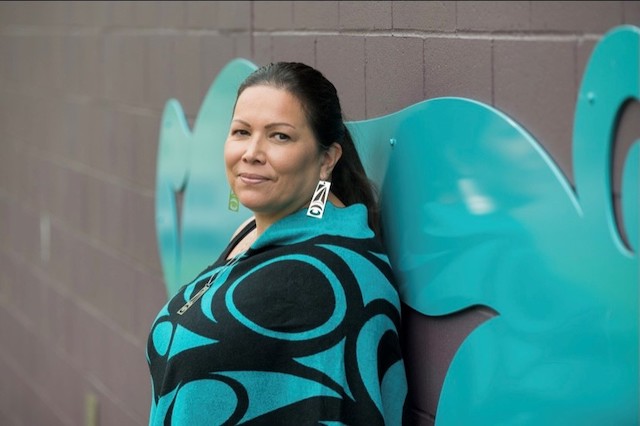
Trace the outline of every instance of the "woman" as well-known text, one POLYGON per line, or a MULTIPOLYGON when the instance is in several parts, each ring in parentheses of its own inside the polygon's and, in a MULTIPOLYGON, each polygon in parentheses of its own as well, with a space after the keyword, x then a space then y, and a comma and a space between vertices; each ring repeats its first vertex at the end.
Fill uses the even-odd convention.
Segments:
POLYGON ((196 425, 225 425, 244 424, 267 425, 400 425, 407 386, 398 337, 400 322, 399 299, 387 258, 373 230, 377 228, 377 212, 371 187, 343 118, 335 87, 318 71, 301 63, 276 63, 258 69, 240 86, 224 154, 228 181, 237 199, 255 215, 237 231, 220 257, 191 283, 183 287, 158 315, 151 331, 147 351, 154 391, 149 424, 196 425))

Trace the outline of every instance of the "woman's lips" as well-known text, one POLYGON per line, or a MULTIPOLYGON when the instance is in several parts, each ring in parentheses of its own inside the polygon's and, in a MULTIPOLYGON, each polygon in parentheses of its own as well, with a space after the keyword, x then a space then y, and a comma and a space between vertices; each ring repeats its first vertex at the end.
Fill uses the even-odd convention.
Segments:
POLYGON ((248 184, 258 184, 266 181, 269 180, 269 179, 261 175, 250 174, 246 173, 242 173, 238 175, 238 176, 243 183, 248 184))

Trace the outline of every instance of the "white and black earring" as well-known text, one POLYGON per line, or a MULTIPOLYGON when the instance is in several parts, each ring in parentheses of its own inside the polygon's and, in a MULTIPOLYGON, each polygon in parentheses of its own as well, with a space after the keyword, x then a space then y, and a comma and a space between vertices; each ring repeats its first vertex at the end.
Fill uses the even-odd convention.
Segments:
POLYGON ((331 183, 330 181, 320 180, 319 181, 314 193, 307 211, 307 216, 308 216, 320 219, 322 218, 325 208, 330 189, 331 183))

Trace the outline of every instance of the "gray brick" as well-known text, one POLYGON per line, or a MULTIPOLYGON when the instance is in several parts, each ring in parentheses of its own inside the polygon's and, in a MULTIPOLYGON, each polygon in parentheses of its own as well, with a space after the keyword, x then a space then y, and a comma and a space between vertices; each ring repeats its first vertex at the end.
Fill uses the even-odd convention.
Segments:
MULTIPOLYGON (((69 238, 68 234, 64 231, 54 222, 52 222, 50 232, 50 255, 47 272, 51 279, 56 281, 57 285, 70 289, 73 281, 73 277, 76 272, 74 265, 74 247, 69 238)), ((83 258, 83 262, 79 265, 84 265, 87 259, 83 258)))
MULTIPOLYGON (((10 36, 0 34, 0 56, 6 60, 0 61, 0 83, 1 81, 4 87, 5 82, 9 77, 9 73, 8 69, 11 64, 11 59, 10 53, 12 49, 11 38, 10 36)), ((2 10, 0 7, 0 20, 1 18, 2 10)), ((5 88, 0 86, 3 90, 5 88)))
POLYGON ((43 310, 40 315, 42 316, 44 323, 42 329, 43 343, 53 349, 54 348, 58 351, 63 351, 71 355, 73 353, 69 350, 70 344, 70 340, 74 337, 65 320, 65 316, 73 305, 60 294, 59 290, 52 286, 45 286, 42 293, 43 301, 43 310))
POLYGON ((87 27, 107 27, 112 21, 112 4, 115 2, 107 1, 82 1, 78 2, 71 2, 68 12, 69 16, 69 23, 73 25, 87 27))
MULTIPOLYGON (((102 388, 96 392, 99 398, 98 423, 99 425, 128 426, 136 426, 146 424, 146 422, 133 417, 127 408, 123 408, 123 404, 118 400, 113 400, 111 393, 108 396, 101 392, 102 388)), ((151 395, 149 389, 143 394, 148 396, 149 402, 151 399, 151 395)))
POLYGON ((144 354, 144 348, 131 343, 130 339, 125 339, 115 331, 106 333, 103 349, 105 353, 105 363, 102 367, 103 377, 103 382, 110 392, 129 408, 138 422, 142 423, 148 417, 149 393, 150 384, 148 370, 144 354))
POLYGON ((418 102, 424 100, 423 61, 423 44, 422 39, 394 37, 366 37, 366 110, 367 118, 371 118, 392 113, 418 102))
POLYGON ((164 281, 159 270, 155 275, 148 272, 138 270, 137 272, 134 289, 136 302, 135 319, 135 337, 142 343, 146 344, 147 339, 153 322, 159 312, 167 301, 168 297, 164 281))
POLYGON ((148 2, 155 5, 157 12, 157 17, 154 23, 154 26, 158 26, 162 28, 182 28, 186 27, 187 21, 187 4, 183 1, 169 0, 171 1, 164 1, 148 2))
POLYGON ((465 97, 490 104, 492 103, 492 85, 491 40, 468 40, 453 38, 430 38, 425 40, 425 91, 427 99, 438 97, 451 96, 465 97))
POLYGON ((43 368, 38 362, 38 358, 35 344, 36 340, 32 332, 21 322, 8 311, 1 310, 2 317, 1 318, 4 330, 3 333, 7 339, 3 341, 12 343, 3 345, 4 358, 9 360, 21 374, 24 378, 26 372, 38 373, 43 368))
POLYGON ((65 156, 68 136, 70 130, 65 119, 66 113, 66 105, 63 99, 58 98, 45 101, 43 107, 46 115, 43 115, 42 122, 46 127, 47 136, 46 137, 46 152, 54 156, 65 156))
MULTIPOLYGON (((64 74, 65 70, 64 53, 64 43, 65 37, 63 36, 53 34, 46 37, 48 42, 47 50, 50 58, 46 63, 50 64, 48 69, 43 71, 47 76, 44 84, 51 89, 55 89, 62 90, 65 79, 64 74)), ((95 89, 99 93, 104 93, 104 82, 103 85, 95 89)), ((104 58, 104 50, 102 48, 103 56, 104 58)))
POLYGON ((101 240, 111 247, 118 250, 122 250, 124 246, 125 234, 128 230, 124 230, 125 220, 125 198, 127 194, 125 189, 116 185, 105 185, 104 189, 102 205, 103 205, 105 214, 102 218, 103 222, 100 227, 101 231, 101 240))
POLYGON ((252 57, 253 43, 253 38, 251 34, 245 33, 240 34, 236 34, 232 36, 233 43, 234 47, 234 57, 241 58, 249 59, 252 57))
POLYGON ((289 1, 261 1, 252 3, 253 11, 253 22, 255 30, 284 30, 293 28, 293 2, 289 1))
MULTIPOLYGON (((1 281, 0 282, 0 309, 5 308, 14 308, 19 305, 20 296, 15 293, 20 289, 16 287, 23 282, 22 277, 18 270, 20 266, 14 255, 9 256, 9 251, 0 250, 0 267, 2 268, 0 274, 1 281)), ((0 337, 6 337, 6 331, 3 331, 0 327, 0 337)), ((7 218, 6 214, 3 218, 7 218)))
POLYGON ((203 86, 202 67, 202 54, 201 37, 196 35, 183 35, 175 37, 175 51, 173 59, 175 68, 175 76, 174 97, 179 100, 186 114, 190 116, 195 116, 199 108, 203 98, 205 89, 203 86))
MULTIPOLYGON (((133 1, 129 2, 131 6, 127 12, 131 15, 127 17, 123 17, 119 15, 114 17, 119 19, 123 19, 123 23, 127 26, 149 28, 171 26, 173 25, 163 25, 164 10, 168 7, 164 5, 165 1, 160 1, 156 2, 152 1, 133 1)), ((168 9, 174 7, 174 2, 166 2, 169 3, 168 9)))
POLYGON ((25 170, 27 177, 26 187, 27 189, 26 197, 30 206, 38 211, 42 210, 44 207, 44 195, 42 191, 46 177, 42 172, 44 160, 39 154, 30 154, 25 170))
POLYGON ((27 86, 31 78, 32 73, 29 62, 31 57, 29 43, 30 36, 17 36, 12 39, 14 44, 11 50, 11 55, 13 62, 13 66, 10 66, 10 71, 9 75, 11 80, 17 82, 19 86, 27 86))
POLYGON ((0 2, 0 25, 4 26, 11 24, 15 24, 18 22, 17 15, 22 8, 20 3, 16 2, 0 2))
POLYGON ((579 89, 583 79, 584 73, 588 64, 597 42, 592 40, 583 40, 578 40, 577 47, 577 52, 576 56, 577 60, 576 71, 576 85, 577 89, 579 89))
POLYGON ((73 368, 65 358, 54 351, 47 351, 45 345, 40 341, 38 341, 37 349, 39 353, 47 352, 48 357, 40 357, 39 362, 43 363, 44 376, 40 391, 45 394, 52 405, 58 408, 59 413, 64 413, 65 417, 70 424, 81 424, 83 420, 83 383, 81 375, 73 368), (64 386, 59 385, 63 382, 64 386))
POLYGON ((68 170, 65 177, 67 188, 61 201, 62 213, 61 219, 69 226, 81 232, 88 232, 88 226, 86 204, 87 192, 86 175, 72 170, 68 170))
POLYGON ((24 122, 20 122, 21 110, 26 104, 19 95, 9 92, 4 92, 3 101, 10 105, 10 108, 3 108, 0 112, 2 119, 2 134, 5 140, 16 139, 21 133, 20 125, 24 122))
POLYGON ((74 132, 79 145, 83 146, 82 151, 82 155, 77 157, 79 161, 93 169, 97 170, 114 172, 108 168, 108 163, 112 150, 111 136, 114 131, 111 118, 112 110, 107 108, 104 104, 92 103, 82 106, 77 112, 78 121, 75 123, 74 132))
MULTIPOLYGON (((201 86, 202 90, 201 96, 203 100, 211 85, 222 69, 226 65, 237 56, 235 52, 235 39, 233 35, 220 34, 203 36, 202 41, 202 66, 203 68, 201 86)), ((199 104, 198 109, 202 106, 199 104)))
POLYGON ((33 125, 26 129, 25 135, 25 145, 35 148, 42 153, 48 153, 50 148, 49 145, 50 129, 46 124, 48 120, 47 112, 52 102, 51 98, 40 97, 42 98, 35 98, 31 100, 30 112, 32 123, 40 123, 40 125, 33 125))
POLYGON ((524 31, 530 29, 530 3, 537 3, 526 1, 462 1, 457 3, 457 29, 462 30, 485 31, 524 31))
POLYGON ((41 313, 43 312, 45 300, 43 296, 45 285, 42 280, 41 276, 36 275, 34 272, 29 270, 27 264, 22 265, 23 271, 21 279, 13 282, 15 289, 15 293, 20 295, 16 305, 17 311, 21 318, 33 331, 39 335, 43 335, 43 330, 44 322, 41 313))
POLYGON ((349 30, 356 29, 376 30, 385 29, 389 29, 392 27, 391 8, 391 2, 383 1, 369 1, 365 2, 357 1, 340 1, 340 28, 349 30))
POLYGON ((586 33, 592 32, 603 33, 613 27, 622 23, 622 3, 618 1, 531 1, 531 26, 533 30, 537 30, 571 32, 586 33))
POLYGON ((293 2, 293 22, 294 28, 307 30, 328 29, 339 29, 339 1, 305 1, 303 2, 293 2))
POLYGON ((135 273, 131 266, 120 258, 88 246, 86 250, 93 251, 92 255, 99 259, 101 274, 94 274, 93 280, 77 284, 91 287, 84 293, 93 295, 93 299, 88 301, 123 331, 132 332, 134 328, 134 315, 135 307, 134 303, 135 273))
POLYGON ((159 264, 159 256, 156 247, 155 214, 155 207, 154 198, 147 195, 137 194, 133 199, 133 209, 131 219, 133 231, 131 234, 133 237, 131 244, 131 257, 136 261, 148 268, 153 270, 157 268, 159 264))
POLYGON ((64 119, 66 123, 74 123, 74 125, 69 127, 65 135, 66 138, 64 155, 67 159, 78 163, 85 164, 89 161, 90 155, 90 148, 93 141, 97 141, 93 133, 96 129, 87 128, 87 123, 90 119, 90 110, 91 106, 78 102, 72 101, 65 104, 64 119))
POLYGON ((309 36, 299 37, 301 36, 274 36, 272 39, 272 61, 294 61, 306 63, 311 66, 315 66, 315 37, 309 36))
POLYGON ((51 25, 60 26, 68 25, 70 22, 70 10, 72 7, 72 2, 58 1, 52 2, 46 1, 38 1, 39 5, 35 6, 39 11, 37 14, 40 19, 36 22, 47 26, 51 25))
MULTIPOLYGON (((79 133, 76 126, 67 126, 61 135, 61 149, 60 154, 65 158, 74 162, 79 162, 79 158, 84 158, 86 154, 82 152, 88 149, 86 144, 82 144, 83 141, 79 140, 79 133)), ((84 107, 83 103, 79 103, 76 99, 70 99, 61 106, 63 123, 78 123, 82 118, 81 114, 84 107)))
POLYGON ((4 149, 3 155, 6 156, 5 171, 4 171, 6 179, 5 184, 5 188, 17 199, 21 193, 21 189, 22 181, 21 176, 22 166, 24 163, 24 153, 14 145, 11 145, 4 149))
POLYGON ((99 239, 101 235, 102 216, 105 214, 103 209, 102 200, 103 200, 102 193, 104 183, 100 180, 89 175, 86 179, 86 185, 87 189, 85 201, 86 221, 86 232, 91 238, 99 239))
POLYGON ((32 37, 32 43, 31 47, 33 66, 31 77, 33 86, 40 88, 40 90, 51 86, 51 81, 53 61, 51 52, 52 48, 52 44, 48 36, 37 35, 32 37))
POLYGON ((129 182, 133 181, 134 171, 136 167, 134 155, 132 155, 133 147, 136 142, 138 136, 137 131, 137 115, 128 110, 115 110, 113 116, 113 136, 109 143, 111 147, 111 156, 112 162, 110 163, 109 172, 120 178, 129 182))
POLYGON ((135 105, 140 105, 144 103, 144 91, 146 75, 145 60, 146 46, 145 39, 141 36, 117 34, 112 34, 105 37, 105 95, 107 99, 135 105))
POLYGON ((79 345, 77 349, 80 360, 79 366, 85 373, 88 377, 95 377, 98 382, 103 383, 102 375, 106 373, 105 368, 106 360, 105 347, 107 340, 107 334, 112 331, 97 317, 94 309, 88 310, 84 308, 87 304, 76 304, 73 319, 79 321, 77 333, 73 336, 76 338, 79 345))
POLYGON ((253 2, 247 1, 239 1, 227 2, 223 1, 218 5, 219 17, 217 24, 219 29, 226 30, 247 30, 251 27, 252 7, 253 2))
POLYGON ((37 425, 44 424, 54 426, 62 426, 65 424, 70 424, 70 419, 59 411, 51 408, 42 398, 42 392, 39 388, 39 384, 34 382, 28 377, 14 370, 12 365, 4 369, 5 364, 0 364, 3 372, 3 381, 7 382, 11 389, 11 398, 5 400, 9 409, 7 410, 11 415, 12 420, 2 425, 37 425))
POLYGON ((112 2, 111 11, 111 15, 112 25, 116 27, 130 27, 134 25, 135 19, 135 15, 134 11, 136 7, 134 1, 127 1, 125 2, 112 2))
POLYGON ((253 37, 253 45, 252 60, 257 66, 269 64, 272 60, 272 37, 269 35, 257 35, 253 37))
MULTIPOLYGON (((62 336, 63 350, 69 360, 81 371, 86 372, 89 364, 89 357, 94 356, 89 350, 88 342, 91 340, 91 334, 96 329, 92 327, 93 323, 91 316, 83 307, 89 306, 83 299, 82 304, 77 302, 79 299, 73 292, 74 298, 62 295, 58 296, 57 317, 58 328, 62 327, 58 334, 62 336)), ((50 340, 55 340, 57 335, 45 336, 50 340)), ((93 282, 89 281, 87 285, 93 282)))
POLYGON ((19 52, 20 66, 19 70, 20 74, 18 77, 21 84, 27 87, 35 85, 35 69, 38 62, 38 58, 34 53, 36 50, 37 36, 30 35, 21 37, 21 48, 25 51, 19 52))
MULTIPOLYGON (((4 358, 0 355, 0 371, 2 371, 3 379, 0 383, 0 424, 7 425, 11 425, 18 424, 18 419, 15 419, 16 413, 16 407, 22 402, 28 399, 23 399, 24 395, 21 385, 21 381, 10 364, 6 362, 4 358)), ((5 5, 0 11, 0 16, 6 8, 5 5)))
POLYGON ((40 258, 39 245, 40 236, 39 233, 39 217, 34 214, 20 205, 16 204, 9 207, 9 214, 7 220, 9 224, 9 237, 8 235, 9 246, 15 254, 21 257, 25 261, 29 260, 33 261, 40 258))
POLYGON ((393 29, 404 29, 430 31, 440 31, 451 32, 456 30, 456 2, 452 1, 395 1, 392 3, 393 29))
POLYGON ((348 121, 360 120, 365 118, 365 56, 364 39, 360 37, 340 36, 317 37, 317 68, 336 86, 341 102, 344 114, 348 121))
POLYGON ((19 75, 20 60, 19 56, 20 52, 20 37, 14 35, 10 36, 6 36, 6 41, 8 45, 6 49, 6 58, 11 59, 9 60, 3 61, 5 69, 5 77, 10 85, 15 87, 15 82, 19 81, 19 75))
POLYGON ((123 207, 119 223, 123 233, 121 238, 122 244, 121 249, 123 250, 127 257, 136 258, 137 254, 135 249, 136 247, 136 240, 141 230, 136 229, 136 223, 135 218, 139 211, 140 204, 139 199, 140 195, 132 190, 125 188, 123 200, 123 207))
POLYGON ((3 154, 6 158, 4 166, 5 167, 4 174, 6 180, 3 183, 5 188, 11 195, 13 199, 18 199, 20 192, 20 188, 21 182, 20 175, 23 153, 13 145, 12 145, 5 148, 3 154))
MULTIPOLYGON (((8 305, 10 301, 13 282, 15 282, 13 275, 14 262, 13 258, 9 257, 8 252, 0 249, 0 308, 1 310, 3 305, 8 305)), ((5 205, 0 197, 0 217, 7 217, 3 216, 5 205)), ((2 230, 2 226, 0 226, 0 237, 6 238, 2 230)), ((0 339, 2 336, 0 333, 0 339)))
POLYGON ((155 191, 156 164, 157 158, 157 150, 159 142, 159 124, 161 119, 159 114, 151 116, 140 114, 135 117, 136 137, 133 142, 132 147, 134 161, 135 165, 132 175, 133 182, 140 187, 142 191, 155 191))
POLYGON ((94 239, 99 240, 103 243, 107 243, 105 236, 105 224, 107 221, 107 216, 110 214, 111 204, 107 203, 105 194, 111 185, 101 179, 95 178, 87 180, 88 191, 92 191, 87 200, 87 233, 94 239))
POLYGON ((145 80, 145 104, 149 107, 155 110, 161 111, 169 99, 176 96, 175 87, 176 83, 175 70, 176 66, 175 49, 175 40, 174 36, 157 34, 147 38, 147 55, 148 69, 153 71, 148 73, 145 80))
POLYGON ((14 23, 30 25, 54 25, 59 26, 68 24, 70 12, 71 2, 58 1, 54 2, 42 1, 35 1, 31 2, 25 2, 15 16, 16 20, 14 23))
POLYGON ((623 15, 623 23, 638 26, 640 26, 640 2, 634 1, 625 0, 622 1, 623 15))
POLYGON ((186 9, 186 26, 192 28, 218 28, 218 20, 219 12, 218 10, 222 2, 214 1, 185 1, 186 9))
POLYGON ((495 106, 511 117, 529 131, 538 142, 544 147, 566 175, 572 182, 572 172, 571 149, 573 118, 577 89, 575 83, 575 44, 570 42, 514 41, 496 41, 494 48, 494 96, 495 106))

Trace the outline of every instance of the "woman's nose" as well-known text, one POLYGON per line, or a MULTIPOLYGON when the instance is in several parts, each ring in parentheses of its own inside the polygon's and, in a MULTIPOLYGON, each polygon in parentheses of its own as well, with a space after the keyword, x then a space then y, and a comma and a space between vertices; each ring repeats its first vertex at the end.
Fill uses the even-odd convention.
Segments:
POLYGON ((256 162, 263 163, 265 155, 264 154, 262 137, 259 135, 254 135, 251 139, 247 141, 244 152, 242 156, 242 161, 251 163, 256 162))

